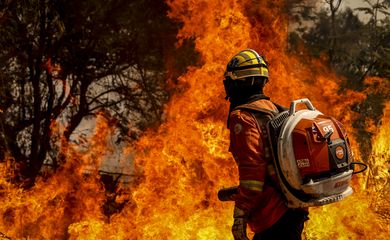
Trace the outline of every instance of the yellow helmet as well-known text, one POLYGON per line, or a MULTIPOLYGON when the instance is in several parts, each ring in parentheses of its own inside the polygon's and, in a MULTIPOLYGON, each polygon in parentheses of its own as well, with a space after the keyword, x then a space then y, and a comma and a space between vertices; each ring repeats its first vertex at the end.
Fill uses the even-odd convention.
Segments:
POLYGON ((252 49, 246 49, 236 54, 229 62, 225 74, 225 78, 229 78, 232 80, 244 80, 245 78, 255 76, 268 78, 269 77, 267 64, 263 57, 260 56, 257 52, 252 49))

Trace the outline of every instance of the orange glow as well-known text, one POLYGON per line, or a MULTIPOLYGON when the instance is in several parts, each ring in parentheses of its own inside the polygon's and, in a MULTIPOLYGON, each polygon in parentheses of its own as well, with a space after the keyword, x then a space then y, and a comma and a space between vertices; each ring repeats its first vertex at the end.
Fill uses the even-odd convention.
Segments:
MULTIPOLYGON (((90 140, 90 148, 85 152, 70 143, 62 144, 62 150, 67 163, 51 178, 38 180, 36 186, 30 190, 22 190, 7 182, 5 177, 0 179, 0 233, 15 239, 62 239, 171 239, 177 240, 190 239, 208 240, 213 239, 232 239, 231 232, 233 203, 220 203, 216 195, 219 188, 237 184, 237 169, 228 149, 228 131, 226 127, 228 104, 224 99, 222 80, 226 64, 232 56, 242 49, 250 47, 266 56, 270 64, 270 81, 265 91, 276 102, 286 105, 292 100, 308 97, 320 111, 335 117, 345 124, 351 138, 356 159, 360 159, 351 124, 359 115, 351 111, 349 107, 364 100, 366 95, 351 91, 338 92, 340 79, 320 62, 309 58, 303 59, 286 53, 288 21, 283 9, 283 1, 216 0, 208 1, 167 0, 171 10, 168 16, 181 22, 183 26, 178 35, 179 44, 184 38, 193 38, 203 64, 200 68, 191 67, 186 74, 180 77, 179 83, 187 88, 183 93, 173 96, 166 108, 166 120, 158 129, 147 131, 135 146, 128 146, 123 152, 135 152, 135 167, 140 176, 128 190, 128 202, 122 211, 109 217, 104 216, 102 208, 105 198, 105 192, 98 178, 96 169, 85 175, 87 166, 98 166, 103 156, 112 152, 106 138, 113 132, 103 118, 99 117, 94 136, 90 140)), ((389 131, 390 107, 388 102, 382 126, 374 140, 370 174, 357 178, 354 195, 341 202, 324 207, 313 208, 304 235, 304 239, 385 239, 389 232, 389 201, 383 200, 387 195, 381 189, 388 188, 389 131)), ((6 177, 7 166, 0 164, 1 175, 6 177)))
POLYGON ((61 70, 61 68, 59 64, 54 64, 53 65, 52 60, 53 59, 49 58, 43 63, 42 68, 44 69, 50 74, 58 75, 58 74, 61 70))

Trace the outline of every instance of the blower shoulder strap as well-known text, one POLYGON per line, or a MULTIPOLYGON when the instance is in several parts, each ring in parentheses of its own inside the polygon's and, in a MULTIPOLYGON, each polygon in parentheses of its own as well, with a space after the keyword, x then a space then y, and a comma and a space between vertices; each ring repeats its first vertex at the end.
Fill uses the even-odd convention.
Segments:
POLYGON ((290 109, 288 109, 288 108, 278 104, 274 102, 272 102, 277 108, 279 112, 283 112, 290 109))
POLYGON ((276 117, 281 113, 286 111, 289 109, 285 107, 276 103, 272 102, 278 110, 272 110, 264 108, 259 107, 250 103, 240 105, 234 108, 233 110, 245 110, 251 113, 255 118, 258 124, 259 129, 263 130, 263 129, 267 127, 268 122, 276 117))
MULTIPOLYGON (((269 128, 267 126, 268 122, 276 117, 280 112, 284 112, 289 109, 278 104, 273 103, 276 107, 278 111, 274 111, 267 109, 257 107, 252 104, 245 104, 237 106, 234 110, 239 109, 246 110, 252 114, 255 117, 258 128, 262 132, 261 137, 264 144, 266 141, 268 146, 264 148, 266 151, 265 156, 275 168, 273 157, 274 159, 273 153, 271 153, 272 149, 271 145, 272 145, 271 139, 275 139, 275 137, 268 136, 273 132, 269 132, 269 128)), ((281 189, 279 183, 272 180, 268 172, 267 171, 266 179, 267 183, 274 188, 287 203, 287 199, 286 199, 284 194, 281 189)))
POLYGON ((277 111, 267 109, 256 106, 251 103, 247 103, 245 104, 239 105, 233 109, 233 111, 239 109, 248 110, 251 112, 255 111, 257 112, 261 112, 272 116, 272 117, 281 112, 283 112, 290 109, 285 107, 274 102, 272 102, 275 106, 277 109, 277 111))
MULTIPOLYGON (((233 110, 246 110, 252 113, 254 113, 256 112, 268 115, 272 118, 274 116, 278 113, 277 111, 273 111, 268 109, 262 108, 255 106, 252 104, 243 104, 234 108, 233 110)), ((278 110, 279 112, 279 109, 278 110)))

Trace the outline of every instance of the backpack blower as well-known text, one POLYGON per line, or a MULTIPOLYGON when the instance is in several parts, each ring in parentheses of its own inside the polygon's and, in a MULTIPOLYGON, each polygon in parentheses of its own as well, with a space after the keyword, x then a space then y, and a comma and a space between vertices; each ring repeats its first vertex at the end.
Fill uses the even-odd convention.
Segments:
MULTIPOLYGON (((301 208, 324 205, 339 201, 352 194, 353 191, 350 185, 352 175, 358 173, 363 172, 367 167, 364 163, 353 162, 353 156, 348 138, 344 128, 339 121, 316 110, 308 99, 301 99, 292 102, 288 111, 278 107, 280 111, 271 115, 269 111, 256 110, 252 108, 249 110, 259 112, 262 114, 254 114, 258 119, 258 116, 267 117, 268 120, 266 125, 272 154, 273 162, 279 181, 278 188, 282 193, 289 208, 301 208), (307 109, 296 111, 296 105, 304 103, 307 109), (361 165, 365 167, 358 171, 354 172, 354 165, 361 165)), ((236 193, 237 187, 233 187, 220 190, 218 196, 221 201, 229 200, 231 195, 236 193)), ((262 122, 257 119, 258 123, 262 122)))

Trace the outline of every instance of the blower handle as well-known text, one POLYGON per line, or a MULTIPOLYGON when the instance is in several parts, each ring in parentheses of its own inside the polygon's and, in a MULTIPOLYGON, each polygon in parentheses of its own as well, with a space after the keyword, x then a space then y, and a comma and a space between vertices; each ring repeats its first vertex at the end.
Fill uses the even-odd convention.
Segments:
POLYGON ((313 105, 312 104, 309 99, 305 98, 301 99, 299 99, 291 102, 289 110, 289 116, 291 116, 295 114, 296 109, 296 105, 302 103, 304 103, 309 110, 315 111, 315 109, 313 105))
POLYGON ((234 187, 223 188, 218 191, 218 199, 221 201, 232 201, 232 197, 238 193, 238 186, 232 186, 234 187))

